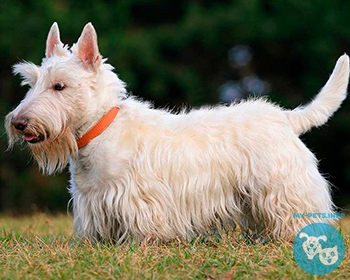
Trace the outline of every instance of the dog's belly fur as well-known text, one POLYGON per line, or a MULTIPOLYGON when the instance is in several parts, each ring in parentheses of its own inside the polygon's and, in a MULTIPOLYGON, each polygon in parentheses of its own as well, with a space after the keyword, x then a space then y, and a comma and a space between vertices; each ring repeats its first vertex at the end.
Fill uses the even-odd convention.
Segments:
MULTIPOLYGON (((72 176, 71 187, 76 214, 75 224, 80 235, 105 239, 122 239, 133 236, 140 240, 155 239, 191 238, 199 234, 211 234, 214 229, 219 231, 239 224, 243 229, 261 233, 266 228, 271 229, 272 236, 280 236, 282 229, 276 225, 285 224, 286 228, 299 223, 291 216, 296 212, 303 213, 313 211, 331 212, 331 201, 319 201, 327 197, 328 189, 327 183, 318 172, 316 159, 295 134, 281 109, 263 100, 247 101, 228 107, 218 107, 193 111, 187 114, 172 115, 167 112, 150 109, 145 105, 133 100, 125 100, 121 107, 122 113, 115 124, 105 131, 103 140, 96 138, 85 150, 80 152, 79 161, 71 163, 72 176), (313 198, 300 208, 300 201, 304 201, 308 197, 313 198), (320 205, 324 205, 324 209, 320 209, 320 205)), ((282 236, 287 239, 293 236, 282 236)))

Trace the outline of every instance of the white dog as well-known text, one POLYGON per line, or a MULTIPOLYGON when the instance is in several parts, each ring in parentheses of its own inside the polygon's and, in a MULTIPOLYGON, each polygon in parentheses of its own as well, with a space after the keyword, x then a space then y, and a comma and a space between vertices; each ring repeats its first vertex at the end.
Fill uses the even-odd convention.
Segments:
POLYGON ((309 260, 312 260, 314 257, 315 256, 322 251, 322 246, 319 241, 319 240, 323 240, 325 242, 327 241, 327 237, 325 235, 317 236, 319 237, 314 236, 310 236, 306 233, 305 232, 301 232, 299 235, 299 238, 305 238, 307 239, 303 242, 302 247, 307 256, 309 260))
POLYGON ((71 182, 70 190, 72 197, 75 229, 78 236, 99 240, 103 239, 121 242, 132 239, 141 241, 154 240, 166 241, 176 238, 192 238, 198 235, 219 232, 238 225, 247 233, 279 239, 292 240, 301 228, 308 224, 322 219, 293 219, 293 213, 325 212, 333 214, 334 208, 331 200, 330 187, 317 169, 317 160, 298 137, 313 127, 323 125, 345 99, 349 75, 349 58, 345 54, 339 59, 332 74, 324 88, 309 105, 291 110, 285 110, 262 99, 250 100, 227 106, 208 107, 186 113, 174 114, 164 110, 155 110, 149 104, 127 96, 125 86, 101 56, 98 49, 96 32, 91 24, 86 25, 78 41, 70 50, 61 43, 56 22, 51 28, 47 40, 46 55, 40 66, 25 62, 14 65, 14 73, 19 74, 30 88, 24 100, 5 118, 10 147, 18 140, 26 141, 43 172, 49 174, 60 171, 70 162, 71 182))

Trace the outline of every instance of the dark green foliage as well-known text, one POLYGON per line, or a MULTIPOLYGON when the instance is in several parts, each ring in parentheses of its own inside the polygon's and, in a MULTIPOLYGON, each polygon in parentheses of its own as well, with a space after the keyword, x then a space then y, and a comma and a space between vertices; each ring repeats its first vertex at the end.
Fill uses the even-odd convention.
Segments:
MULTIPOLYGON (((338 0, 271 0, 171 1, 149 0, 94 1, 38 0, 2 0, 0 4, 0 60, 0 91, 1 99, 0 108, 1 116, 5 116, 24 96, 26 89, 19 89, 19 78, 12 78, 11 65, 23 59, 39 64, 43 56, 47 32, 54 21, 58 22, 63 42, 71 45, 76 41, 84 25, 92 21, 98 33, 100 51, 116 69, 120 77, 127 82, 129 91, 136 95, 153 101, 156 106, 180 107, 184 104, 191 106, 218 103, 218 87, 230 80, 236 80, 248 73, 255 73, 271 85, 270 95, 272 100, 288 108, 292 108, 307 101, 314 96, 327 79, 337 58, 344 52, 350 52, 350 2, 338 0), (244 44, 250 47, 253 57, 251 63, 242 71, 232 68, 228 60, 228 51, 237 44, 244 44)), ((16 149, 12 152, 1 153, 0 172, 0 210, 28 212, 32 209, 64 210, 68 201, 67 188, 68 174, 48 178, 41 176, 25 151, 16 149)), ((340 190, 335 192, 335 200, 343 207, 347 202, 344 195, 349 195, 350 173, 350 129, 349 100, 330 122, 329 126, 312 132, 305 137, 308 146, 312 148, 322 160, 320 168, 323 172, 331 174, 330 179, 340 190)), ((6 137, 1 127, 0 150, 6 150, 6 137)))

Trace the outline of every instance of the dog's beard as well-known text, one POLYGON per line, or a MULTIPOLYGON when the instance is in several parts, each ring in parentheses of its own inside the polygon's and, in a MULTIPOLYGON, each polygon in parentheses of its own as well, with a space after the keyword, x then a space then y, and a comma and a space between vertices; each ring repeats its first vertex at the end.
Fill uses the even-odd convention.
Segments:
POLYGON ((66 129, 60 136, 52 140, 50 138, 45 141, 35 144, 28 144, 29 147, 42 172, 50 175, 51 174, 62 171, 67 165, 69 163, 69 159, 77 154, 77 146, 76 141, 74 136, 70 130, 66 129))
POLYGON ((67 127, 63 128, 63 130, 57 135, 50 135, 42 129, 38 130, 43 132, 37 134, 40 141, 26 141, 24 135, 17 133, 16 130, 11 127, 11 128, 7 130, 9 146, 9 149, 13 147, 16 142, 26 143, 30 150, 34 158, 37 162, 39 167, 43 173, 50 175, 63 170, 67 165, 71 157, 76 157, 78 149, 75 137, 71 130, 67 127))

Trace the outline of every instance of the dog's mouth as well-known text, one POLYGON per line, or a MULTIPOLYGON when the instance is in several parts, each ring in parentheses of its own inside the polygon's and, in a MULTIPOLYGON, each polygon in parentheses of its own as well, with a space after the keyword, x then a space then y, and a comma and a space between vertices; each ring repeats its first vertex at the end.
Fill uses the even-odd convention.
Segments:
POLYGON ((24 140, 31 144, 33 144, 41 142, 45 140, 45 136, 41 134, 37 135, 30 133, 24 133, 23 136, 24 140))

